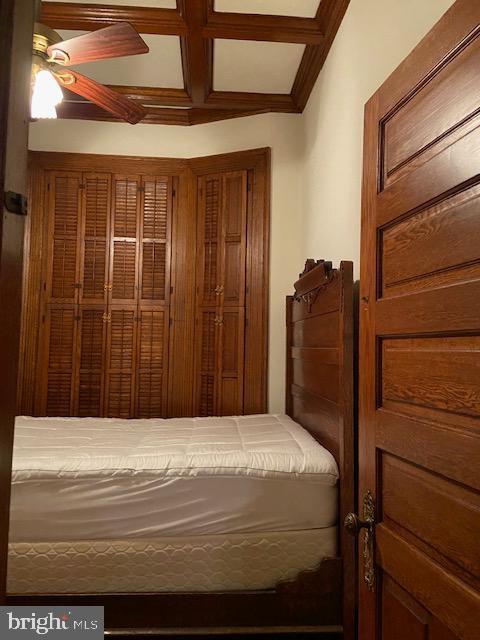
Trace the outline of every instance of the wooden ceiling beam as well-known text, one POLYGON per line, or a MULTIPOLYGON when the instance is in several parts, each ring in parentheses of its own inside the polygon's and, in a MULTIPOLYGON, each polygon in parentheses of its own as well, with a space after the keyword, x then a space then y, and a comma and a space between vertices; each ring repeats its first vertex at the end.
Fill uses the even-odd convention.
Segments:
POLYGON ((40 22, 45 23, 53 29, 94 30, 113 24, 126 21, 132 24, 139 33, 148 34, 183 36, 187 34, 187 27, 184 20, 176 9, 161 9, 157 8, 67 3, 42 2, 41 9, 40 22))
MULTIPOLYGON (((162 35, 177 35, 184 38, 188 33, 188 25, 180 12, 174 9, 167 9, 131 6, 97 5, 78 3, 58 2, 42 2, 40 20, 54 29, 93 30, 124 21, 131 23, 140 33, 162 35)), ((315 45, 321 44, 324 37, 317 20, 313 18, 299 18, 295 17, 211 12, 204 0, 182 0, 182 4, 190 16, 194 10, 201 8, 203 13, 201 29, 198 34, 205 38, 235 39, 295 43, 315 45)))
POLYGON ((250 109, 267 109, 268 111, 292 113, 300 112, 290 95, 282 94, 272 94, 220 91, 212 91, 209 95, 206 101, 206 106, 213 106, 217 108, 250 109))
MULTIPOLYGON (((203 108, 210 110, 220 110, 225 111, 229 110, 240 111, 251 110, 265 112, 265 111, 295 113, 299 111, 290 95, 286 94, 268 94, 258 93, 213 91, 208 96, 203 108)), ((107 85, 113 90, 146 106, 159 107, 163 106, 180 107, 192 107, 193 103, 187 92, 183 89, 150 87, 140 87, 124 85, 107 85)), ((70 92, 65 86, 63 90, 66 102, 83 102, 82 98, 70 92)))
POLYGON ((350 0, 322 0, 320 4, 315 18, 321 31, 325 34, 325 38, 321 46, 307 46, 303 55, 294 83, 292 90, 292 98, 300 111, 304 110, 319 74, 324 64, 346 11, 348 7, 350 0))
MULTIPOLYGON (((153 124, 187 126, 248 116, 268 112, 268 110, 254 109, 214 109, 192 108, 188 109, 168 108, 155 108, 149 107, 145 118, 141 123, 146 124, 153 124)), ((59 118, 116 122, 122 121, 99 107, 87 101, 65 101, 58 105, 57 112, 59 118)))
POLYGON ((140 87, 124 85, 109 85, 110 88, 125 96, 138 101, 147 106, 184 106, 188 107, 192 105, 192 101, 189 95, 184 89, 152 87, 140 87))
POLYGON ((283 16, 212 12, 208 17, 207 23, 203 29, 203 36, 207 38, 249 40, 319 45, 323 42, 324 36, 315 18, 303 18, 283 16))
POLYGON ((178 5, 181 13, 187 25, 188 31, 188 37, 181 38, 182 65, 186 90, 190 97, 194 106, 202 106, 212 90, 213 78, 213 41, 203 38, 202 32, 207 20, 209 5, 209 0, 179 0, 178 5))
MULTIPOLYGON (((123 122, 117 118, 96 105, 92 103, 85 101, 72 102, 68 101, 64 101, 57 106, 57 112, 58 118, 67 119, 93 120, 98 121, 123 122)), ((188 109, 170 108, 148 108, 146 117, 141 122, 145 124, 162 124, 186 126, 189 125, 188 109)))

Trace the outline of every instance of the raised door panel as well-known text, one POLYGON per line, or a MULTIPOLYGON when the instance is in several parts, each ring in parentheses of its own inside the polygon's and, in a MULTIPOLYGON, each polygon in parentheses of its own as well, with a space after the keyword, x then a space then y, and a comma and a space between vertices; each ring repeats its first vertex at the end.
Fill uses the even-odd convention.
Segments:
POLYGON ((96 417, 103 415, 104 362, 105 358, 106 316, 104 307, 81 307, 79 311, 79 319, 78 338, 79 342, 75 400, 75 415, 82 417, 96 417))
POLYGON ((110 174, 94 173, 83 174, 83 191, 82 250, 82 256, 81 271, 82 277, 79 303, 89 304, 105 302, 108 287, 107 278, 110 223, 111 188, 111 179, 110 174))
POLYGON ((67 302, 72 303, 77 300, 79 269, 79 231, 81 216, 81 191, 82 177, 80 172, 50 172, 48 177, 49 193, 49 226, 48 269, 46 287, 47 296, 53 302, 63 303, 67 302))
POLYGON ((403 640, 407 638, 411 640, 458 640, 459 637, 452 632, 434 617, 395 582, 387 577, 383 580, 381 597, 383 614, 381 624, 381 640, 403 640))
POLYGON ((67 307, 52 307, 46 314, 44 331, 45 339, 45 364, 42 379, 44 383, 42 411, 45 415, 54 416, 69 416, 74 414, 73 403, 75 347, 76 342, 77 316, 74 305, 67 307))
POLYGON ((137 330, 136 309, 113 308, 109 312, 107 316, 106 374, 105 409, 106 417, 131 418, 134 411, 134 392, 136 357, 136 334, 137 330))
POLYGON ((111 223, 112 231, 110 245, 110 257, 109 300, 113 305, 118 302, 136 304, 139 283, 138 278, 139 231, 140 189, 140 178, 135 176, 117 176, 113 179, 113 190, 111 223))
POLYGON ((138 350, 136 384, 136 415, 141 418, 164 417, 166 409, 167 389, 168 341, 168 317, 164 310, 158 310, 144 309, 139 312, 138 331, 138 350))

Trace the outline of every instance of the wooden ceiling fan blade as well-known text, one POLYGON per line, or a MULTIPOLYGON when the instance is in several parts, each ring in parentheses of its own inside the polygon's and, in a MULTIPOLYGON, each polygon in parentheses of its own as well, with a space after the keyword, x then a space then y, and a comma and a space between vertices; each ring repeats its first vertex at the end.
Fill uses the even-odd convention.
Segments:
POLYGON ((68 66, 97 60, 148 53, 149 48, 131 24, 127 22, 122 22, 67 40, 49 46, 47 52, 52 60, 64 66, 68 66))
POLYGON ((81 96, 96 104, 116 116, 132 124, 136 124, 144 118, 146 114, 146 110, 143 106, 103 85, 75 71, 70 70, 63 72, 62 71, 56 72, 56 76, 61 86, 65 86, 68 90, 81 96), (72 75, 76 82, 70 82, 72 75))

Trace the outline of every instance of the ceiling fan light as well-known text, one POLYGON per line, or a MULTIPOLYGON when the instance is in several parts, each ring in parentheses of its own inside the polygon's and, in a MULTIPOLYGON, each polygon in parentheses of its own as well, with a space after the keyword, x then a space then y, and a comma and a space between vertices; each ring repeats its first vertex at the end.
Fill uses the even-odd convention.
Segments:
POLYGON ((32 96, 31 105, 31 117, 34 119, 51 119, 57 117, 55 106, 63 100, 62 90, 51 72, 43 69, 36 74, 32 96))

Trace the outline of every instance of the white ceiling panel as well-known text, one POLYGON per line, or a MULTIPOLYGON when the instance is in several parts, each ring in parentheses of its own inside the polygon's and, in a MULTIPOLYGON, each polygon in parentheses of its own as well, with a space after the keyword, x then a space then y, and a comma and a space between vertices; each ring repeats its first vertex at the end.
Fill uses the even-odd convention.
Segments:
POLYGON ((305 17, 315 17, 319 4, 319 0, 215 0, 215 10, 219 12, 249 13, 258 14, 279 15, 305 17))
MULTIPOLYGON (((134 56, 130 56, 87 63, 71 67, 103 84, 176 88, 184 88, 181 59, 180 40, 177 36, 165 36, 140 34, 150 49, 150 53, 134 56)), ((73 31, 59 30, 58 32, 64 40, 85 33, 84 31, 73 31)))
POLYGON ((290 93, 305 47, 306 46, 298 44, 233 40, 215 40, 214 63, 214 89, 220 91, 238 91, 268 93, 290 93))
MULTIPOLYGON (((167 8, 176 9, 176 0, 87 0, 67 0, 72 3, 81 3, 105 5, 128 6, 150 7, 155 8, 167 8)), ((47 2, 63 2, 66 0, 43 0, 47 2)))

